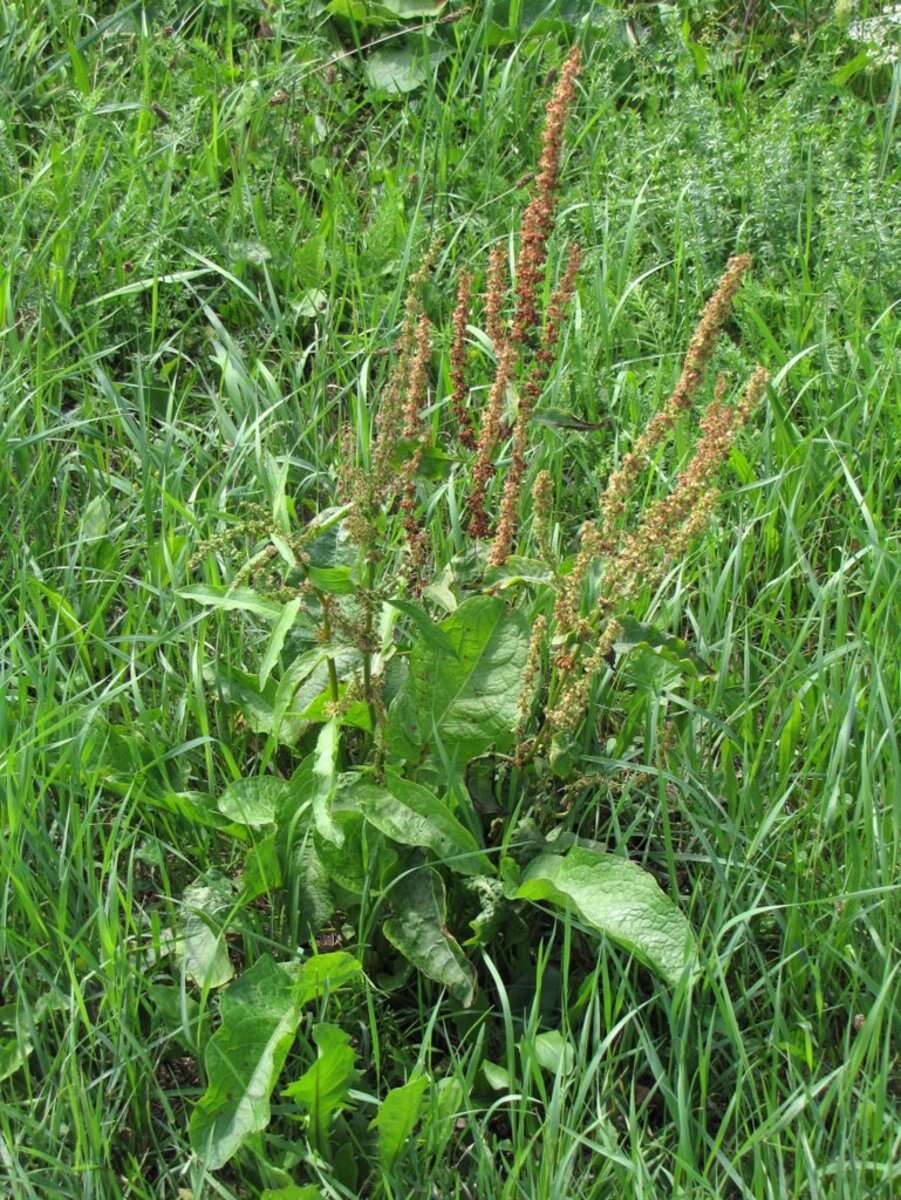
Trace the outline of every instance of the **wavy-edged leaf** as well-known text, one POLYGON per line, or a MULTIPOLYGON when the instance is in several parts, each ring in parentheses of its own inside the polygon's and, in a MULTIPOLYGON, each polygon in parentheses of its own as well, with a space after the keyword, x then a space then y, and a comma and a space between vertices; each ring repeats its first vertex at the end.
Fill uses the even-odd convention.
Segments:
POLYGON ((340 726, 335 718, 322 726, 314 753, 312 773, 314 786, 312 801, 313 817, 317 830, 321 837, 339 847, 343 846, 344 834, 331 815, 331 804, 337 786, 337 760, 340 741, 340 726))
POLYGON ((296 620, 300 610, 302 602, 301 598, 297 597, 285 605, 272 631, 261 665, 259 675, 259 685, 261 690, 265 688, 270 675, 279 660, 287 635, 296 620))
POLYGON ((234 972, 224 938, 225 929, 221 920, 232 908, 235 891, 230 880, 216 872, 210 872, 187 887, 183 894, 179 936, 177 947, 179 957, 183 959, 187 976, 201 987, 210 989, 222 986, 233 978, 234 972))
POLYGON ((446 7, 448 0, 379 0, 381 7, 387 9, 399 17, 407 19, 436 16, 446 7))
POLYGON ((585 923, 632 953, 671 985, 675 985, 694 959, 694 938, 687 919, 661 889, 652 875, 625 859, 575 846, 565 855, 541 854, 529 864, 513 898, 547 902, 570 909, 585 923))
POLYGON ((254 732, 268 734, 273 732, 275 688, 270 680, 265 689, 260 690, 257 676, 239 670, 220 661, 204 664, 203 675, 208 685, 216 690, 219 696, 228 703, 234 705, 241 713, 247 724, 254 732))
POLYGON ((421 637, 411 650, 409 676, 392 706, 398 753, 406 754, 410 742, 422 746, 432 745, 436 739, 462 759, 470 759, 490 748, 502 750, 511 744, 518 715, 517 703, 522 687, 530 633, 525 614, 512 610, 497 597, 472 595, 439 625, 456 651, 455 658, 436 650, 432 643, 421 637))
POLYGON ((481 851, 473 835, 457 819, 443 801, 426 787, 404 779, 393 772, 387 772, 384 787, 362 780, 347 793, 347 800, 360 808, 367 820, 388 837, 403 845, 428 848, 449 867, 463 874, 485 874, 491 871, 490 862, 481 851))
POLYGON ((614 650, 620 655, 636 649, 643 649, 655 654, 672 664, 699 677, 709 676, 715 673, 713 668, 682 639, 666 634, 652 626, 624 617, 619 620, 622 630, 614 644, 614 650))
POLYGON ((389 598, 386 602, 410 619, 423 641, 439 655, 447 655, 454 658, 458 657, 455 646, 440 624, 433 622, 421 604, 399 598, 389 598))
POLYGON ((317 567, 311 565, 308 570, 308 577, 313 586, 319 591, 330 594, 349 595, 355 593, 356 585, 352 576, 351 566, 341 566, 317 567))
POLYGON ((529 585, 548 588, 553 582, 553 572, 543 561, 517 556, 509 556, 502 565, 489 567, 485 576, 485 585, 502 590, 519 585, 529 585))
POLYGON ((575 1052, 571 1042, 558 1029, 537 1034, 532 1041, 532 1047, 536 1061, 545 1070, 552 1074, 571 1074, 575 1064, 575 1052))
POLYGON ((286 1185, 282 1187, 264 1189, 260 1194, 260 1200, 323 1200, 322 1192, 314 1185, 286 1185))
POLYGON ((270 1097, 295 1037, 303 1005, 359 975, 360 965, 346 953, 338 952, 319 956, 300 967, 295 964, 279 965, 268 955, 263 956, 222 994, 220 1027, 207 1044, 204 1056, 207 1088, 191 1115, 190 1143, 209 1170, 223 1167, 249 1136, 264 1129, 270 1120, 270 1097))
POLYGON ((283 879, 277 847, 277 835, 274 831, 250 847, 247 853, 242 874, 242 901, 247 902, 263 894, 271 894, 282 886, 283 879))
POLYGON ((390 95, 400 95, 421 87, 450 52, 450 48, 438 42, 426 43, 427 53, 423 53, 422 43, 417 40, 409 43, 395 42, 375 50, 367 59, 364 70, 366 80, 370 87, 390 95))
POLYGON ((429 867, 412 871, 395 883, 390 892, 391 905, 394 915, 383 924, 383 932, 392 945, 426 976, 443 985, 463 1006, 469 1006, 474 999, 476 987, 475 972, 456 940, 446 928, 446 906, 444 886, 440 876, 429 867))
POLYGON ((290 784, 273 776, 257 776, 235 781, 229 785, 219 798, 217 804, 220 812, 234 822, 251 827, 260 827, 274 823, 278 811, 290 789, 290 784))

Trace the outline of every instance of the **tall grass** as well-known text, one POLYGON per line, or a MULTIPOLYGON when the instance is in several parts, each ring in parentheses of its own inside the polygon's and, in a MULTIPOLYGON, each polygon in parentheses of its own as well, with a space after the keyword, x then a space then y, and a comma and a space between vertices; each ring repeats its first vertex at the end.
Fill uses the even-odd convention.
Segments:
MULTIPOLYGON (((420 1062, 459 1085, 449 1140, 437 1110, 379 1194, 544 1198, 623 1195, 889 1197, 898 1188, 898 897, 901 796, 897 729, 898 261, 891 240, 899 186, 893 136, 899 83, 834 82, 852 56, 838 26, 797 4, 743 31, 732 9, 692 13, 692 39, 652 24, 644 41, 611 10, 582 38, 585 61, 560 201, 561 227, 585 248, 574 314, 543 404, 564 417, 533 428, 533 441, 553 482, 552 542, 568 545, 628 439, 669 396, 694 320, 728 256, 753 245, 756 265, 738 313, 741 339, 719 347, 714 368, 742 376, 763 360, 777 385, 730 468, 717 525, 647 600, 656 624, 688 637, 717 671, 687 684, 638 658, 620 671, 605 750, 564 798, 576 827, 650 865, 679 894, 706 951, 700 982, 672 995, 611 947, 595 958, 564 921, 537 946, 524 936, 481 965, 489 1000, 473 1019, 436 1006, 428 991, 376 989, 341 1013, 367 1060, 360 1111, 420 1062), (573 1068, 540 1066, 540 1034, 559 1028, 576 1048, 573 1068)), ((260 1157, 213 1178, 189 1157, 186 1116, 198 1094, 196 1014, 213 1000, 193 993, 167 952, 185 884, 207 868, 234 869, 214 828, 184 819, 185 797, 211 796, 260 762, 261 744, 205 686, 204 665, 217 659, 254 668, 259 644, 247 627, 203 615, 179 596, 193 551, 247 508, 332 499, 341 425, 368 438, 376 386, 421 247, 441 235, 438 276, 480 267, 499 231, 510 233, 525 164, 535 162, 545 76, 567 52, 555 30, 498 50, 487 11, 450 25, 454 53, 403 101, 366 90, 354 55, 337 63, 334 26, 287 9, 263 39, 252 5, 105 9, 58 0, 42 7, 0 3, 0 181, 7 218, 0 233, 0 767, 4 805, 0 819, 0 1189, 15 1197, 257 1196, 276 1180, 260 1157)), ((230 947, 236 959, 297 949, 263 907, 230 947)), ((461 495, 453 475, 435 503, 447 507, 450 549, 466 547, 461 495)), ((455 296, 436 287, 425 298, 436 325, 449 326, 455 296)), ((324 1196, 348 1194, 316 1164, 324 1196)), ((642 498, 669 490, 663 467, 642 498)))

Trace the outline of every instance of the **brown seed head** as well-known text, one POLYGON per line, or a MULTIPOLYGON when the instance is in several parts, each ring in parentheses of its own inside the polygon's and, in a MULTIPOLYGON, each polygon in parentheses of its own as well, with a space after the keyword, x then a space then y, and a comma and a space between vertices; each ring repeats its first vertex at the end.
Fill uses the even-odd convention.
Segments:
POLYGON ((567 115, 575 95, 575 80, 581 69, 581 55, 574 45, 566 61, 546 110, 539 169, 535 182, 535 193, 523 216, 520 233, 520 250, 516 273, 515 306, 512 330, 513 341, 521 344, 530 342, 538 323, 537 297, 543 275, 547 243, 553 225, 564 131, 567 115))
POLYGON ((473 431, 471 415, 466 404, 468 393, 466 381, 466 328, 469 318, 472 278, 468 271, 462 271, 459 277, 457 291, 457 301, 453 315, 453 335, 451 351, 451 376, 453 387, 451 403, 456 426, 457 437, 466 448, 471 449, 475 447, 475 436, 473 431))

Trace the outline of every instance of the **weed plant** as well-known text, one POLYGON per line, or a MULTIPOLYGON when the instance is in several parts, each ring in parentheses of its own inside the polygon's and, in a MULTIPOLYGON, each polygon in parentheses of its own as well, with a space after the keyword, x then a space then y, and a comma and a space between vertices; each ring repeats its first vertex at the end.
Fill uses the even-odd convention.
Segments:
POLYGON ((897 570, 897 254, 896 68, 870 70, 833 7, 694 5, 594 10, 577 32, 582 72, 566 71, 570 24, 492 9, 413 30, 237 3, 94 9, 61 0, 47 7, 0 3, 0 179, 8 218, 0 235, 0 482, 4 504, 0 662, 0 1081, 0 1192, 17 1197, 678 1196, 891 1196, 897 1188, 898 909, 897 570), (540 114, 553 88, 572 106, 543 225, 540 114), (389 96, 372 82, 390 33, 412 67, 437 52, 415 91, 389 96), (438 709, 475 641, 492 690, 438 709), (638 881, 651 924, 630 931, 608 902, 638 881), (709 362, 694 418, 676 399, 699 344, 709 362), (529 273, 529 231, 547 238, 529 273), (691 340, 712 313, 718 336, 691 340))

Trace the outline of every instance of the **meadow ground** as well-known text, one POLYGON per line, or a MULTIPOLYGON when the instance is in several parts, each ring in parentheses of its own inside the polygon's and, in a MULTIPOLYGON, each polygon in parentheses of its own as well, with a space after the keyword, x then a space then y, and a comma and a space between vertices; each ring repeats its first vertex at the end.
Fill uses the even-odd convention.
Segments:
MULTIPOLYGON (((893 141, 901 79, 890 53, 852 39, 847 24, 882 7, 825 3, 588 6, 473 5, 466 11, 392 0, 386 7, 221 0, 158 4, 0 1, 0 783, 0 1194, 20 1200, 354 1195, 596 1200, 605 1197, 892 1197, 901 1185, 898 1108, 901 779, 898 744, 899 557, 898 160, 893 141), (584 250, 577 290, 527 455, 553 478, 553 538, 562 546, 595 510, 605 476, 671 388, 696 317, 730 255, 748 250, 755 259, 714 364, 740 379, 759 361, 772 373, 768 395, 729 455, 716 519, 636 613, 686 640, 713 671, 658 670, 652 654, 625 656, 603 693, 606 717, 590 780, 553 798, 567 827, 651 868, 698 933, 700 977, 673 990, 616 946, 537 909, 473 952, 480 999, 466 1014, 434 984, 366 958, 367 984, 321 1002, 320 1017, 352 1036, 357 1070, 335 1150, 275 1091, 272 1122, 217 1171, 191 1150, 188 1120, 206 1084, 201 1049, 219 1022, 219 987, 198 988, 175 942, 185 934, 186 890, 237 877, 247 845, 205 814, 230 782, 261 769, 289 775, 301 751, 271 750, 216 665, 257 672, 266 641, 259 622, 199 607, 183 594, 192 583, 229 583, 235 563, 197 552, 230 525, 290 500, 298 514, 335 501, 342 426, 364 437, 411 271, 434 238, 441 244, 424 300, 437 330, 447 328, 459 268, 482 272, 490 245, 516 236, 549 89, 573 39, 584 53, 563 165, 555 248, 575 238, 584 250), (387 1090, 425 1078, 418 1124, 396 1154, 372 1150, 368 1125, 387 1090)), ((213 957, 227 946, 226 971, 299 950, 289 906, 265 890, 252 901, 209 916, 213 957)), ((428 510, 435 559, 467 550, 451 465, 428 510)), ((646 485, 649 499, 663 492, 689 449, 683 433, 646 485)), ((304 1024, 279 1087, 308 1067, 317 1053, 304 1024)), ((447 342, 438 340, 431 369, 436 402, 449 394, 447 342)), ((366 891, 359 925, 333 934, 346 952, 363 957, 366 891)))

